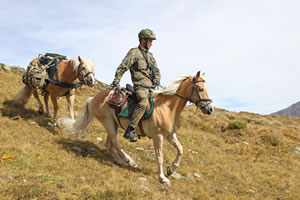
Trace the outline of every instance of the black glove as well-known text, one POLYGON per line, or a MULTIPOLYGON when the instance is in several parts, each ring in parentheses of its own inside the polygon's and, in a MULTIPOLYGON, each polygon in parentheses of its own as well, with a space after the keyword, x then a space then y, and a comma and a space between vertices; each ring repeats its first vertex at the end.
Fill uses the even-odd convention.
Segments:
POLYGON ((156 88, 160 86, 160 81, 158 80, 153 80, 153 88, 156 88))
POLYGON ((115 90, 115 89, 119 89, 120 87, 119 82, 115 80, 111 83, 113 84, 110 84, 110 87, 115 90))

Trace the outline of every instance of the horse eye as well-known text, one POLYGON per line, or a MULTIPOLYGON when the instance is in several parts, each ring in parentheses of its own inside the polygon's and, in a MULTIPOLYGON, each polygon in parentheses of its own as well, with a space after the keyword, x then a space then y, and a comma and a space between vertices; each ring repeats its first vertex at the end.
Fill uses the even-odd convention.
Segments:
POLYGON ((86 70, 86 68, 84 67, 82 67, 82 70, 86 70))

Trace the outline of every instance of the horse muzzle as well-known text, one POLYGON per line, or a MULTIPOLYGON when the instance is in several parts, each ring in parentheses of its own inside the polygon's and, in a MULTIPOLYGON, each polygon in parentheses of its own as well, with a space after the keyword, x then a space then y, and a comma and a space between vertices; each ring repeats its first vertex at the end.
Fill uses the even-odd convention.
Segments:
POLYGON ((83 77, 83 82, 87 85, 91 87, 95 85, 96 83, 96 81, 93 73, 92 72, 87 74, 83 77))
POLYGON ((212 101, 208 102, 205 102, 199 103, 198 102, 197 107, 200 108, 203 113, 206 114, 210 115, 214 110, 214 105, 213 107, 212 101))

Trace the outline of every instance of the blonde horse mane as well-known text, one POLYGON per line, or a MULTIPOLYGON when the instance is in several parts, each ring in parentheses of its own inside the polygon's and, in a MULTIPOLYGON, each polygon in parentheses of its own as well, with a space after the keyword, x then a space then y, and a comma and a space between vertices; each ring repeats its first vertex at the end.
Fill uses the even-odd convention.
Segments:
POLYGON ((152 97, 155 97, 159 95, 159 94, 170 95, 174 95, 176 92, 181 83, 185 80, 191 76, 181 76, 179 77, 175 79, 174 79, 172 83, 164 87, 157 90, 152 90, 152 95, 153 93, 152 97))
MULTIPOLYGON (((77 71, 80 64, 78 57, 74 57, 76 58, 72 58, 70 61, 70 63, 73 67, 73 71, 77 71)), ((80 58, 86 63, 87 66, 91 66, 90 72, 91 71, 92 71, 95 65, 95 62, 92 60, 80 58)))

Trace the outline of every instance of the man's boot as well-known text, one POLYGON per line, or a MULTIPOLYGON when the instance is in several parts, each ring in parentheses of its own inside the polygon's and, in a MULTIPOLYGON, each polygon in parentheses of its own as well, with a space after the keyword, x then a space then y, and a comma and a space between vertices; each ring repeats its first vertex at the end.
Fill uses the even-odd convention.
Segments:
POLYGON ((124 138, 128 139, 129 142, 137 142, 137 138, 135 134, 135 128, 134 128, 130 126, 129 125, 125 132, 123 136, 124 138))

